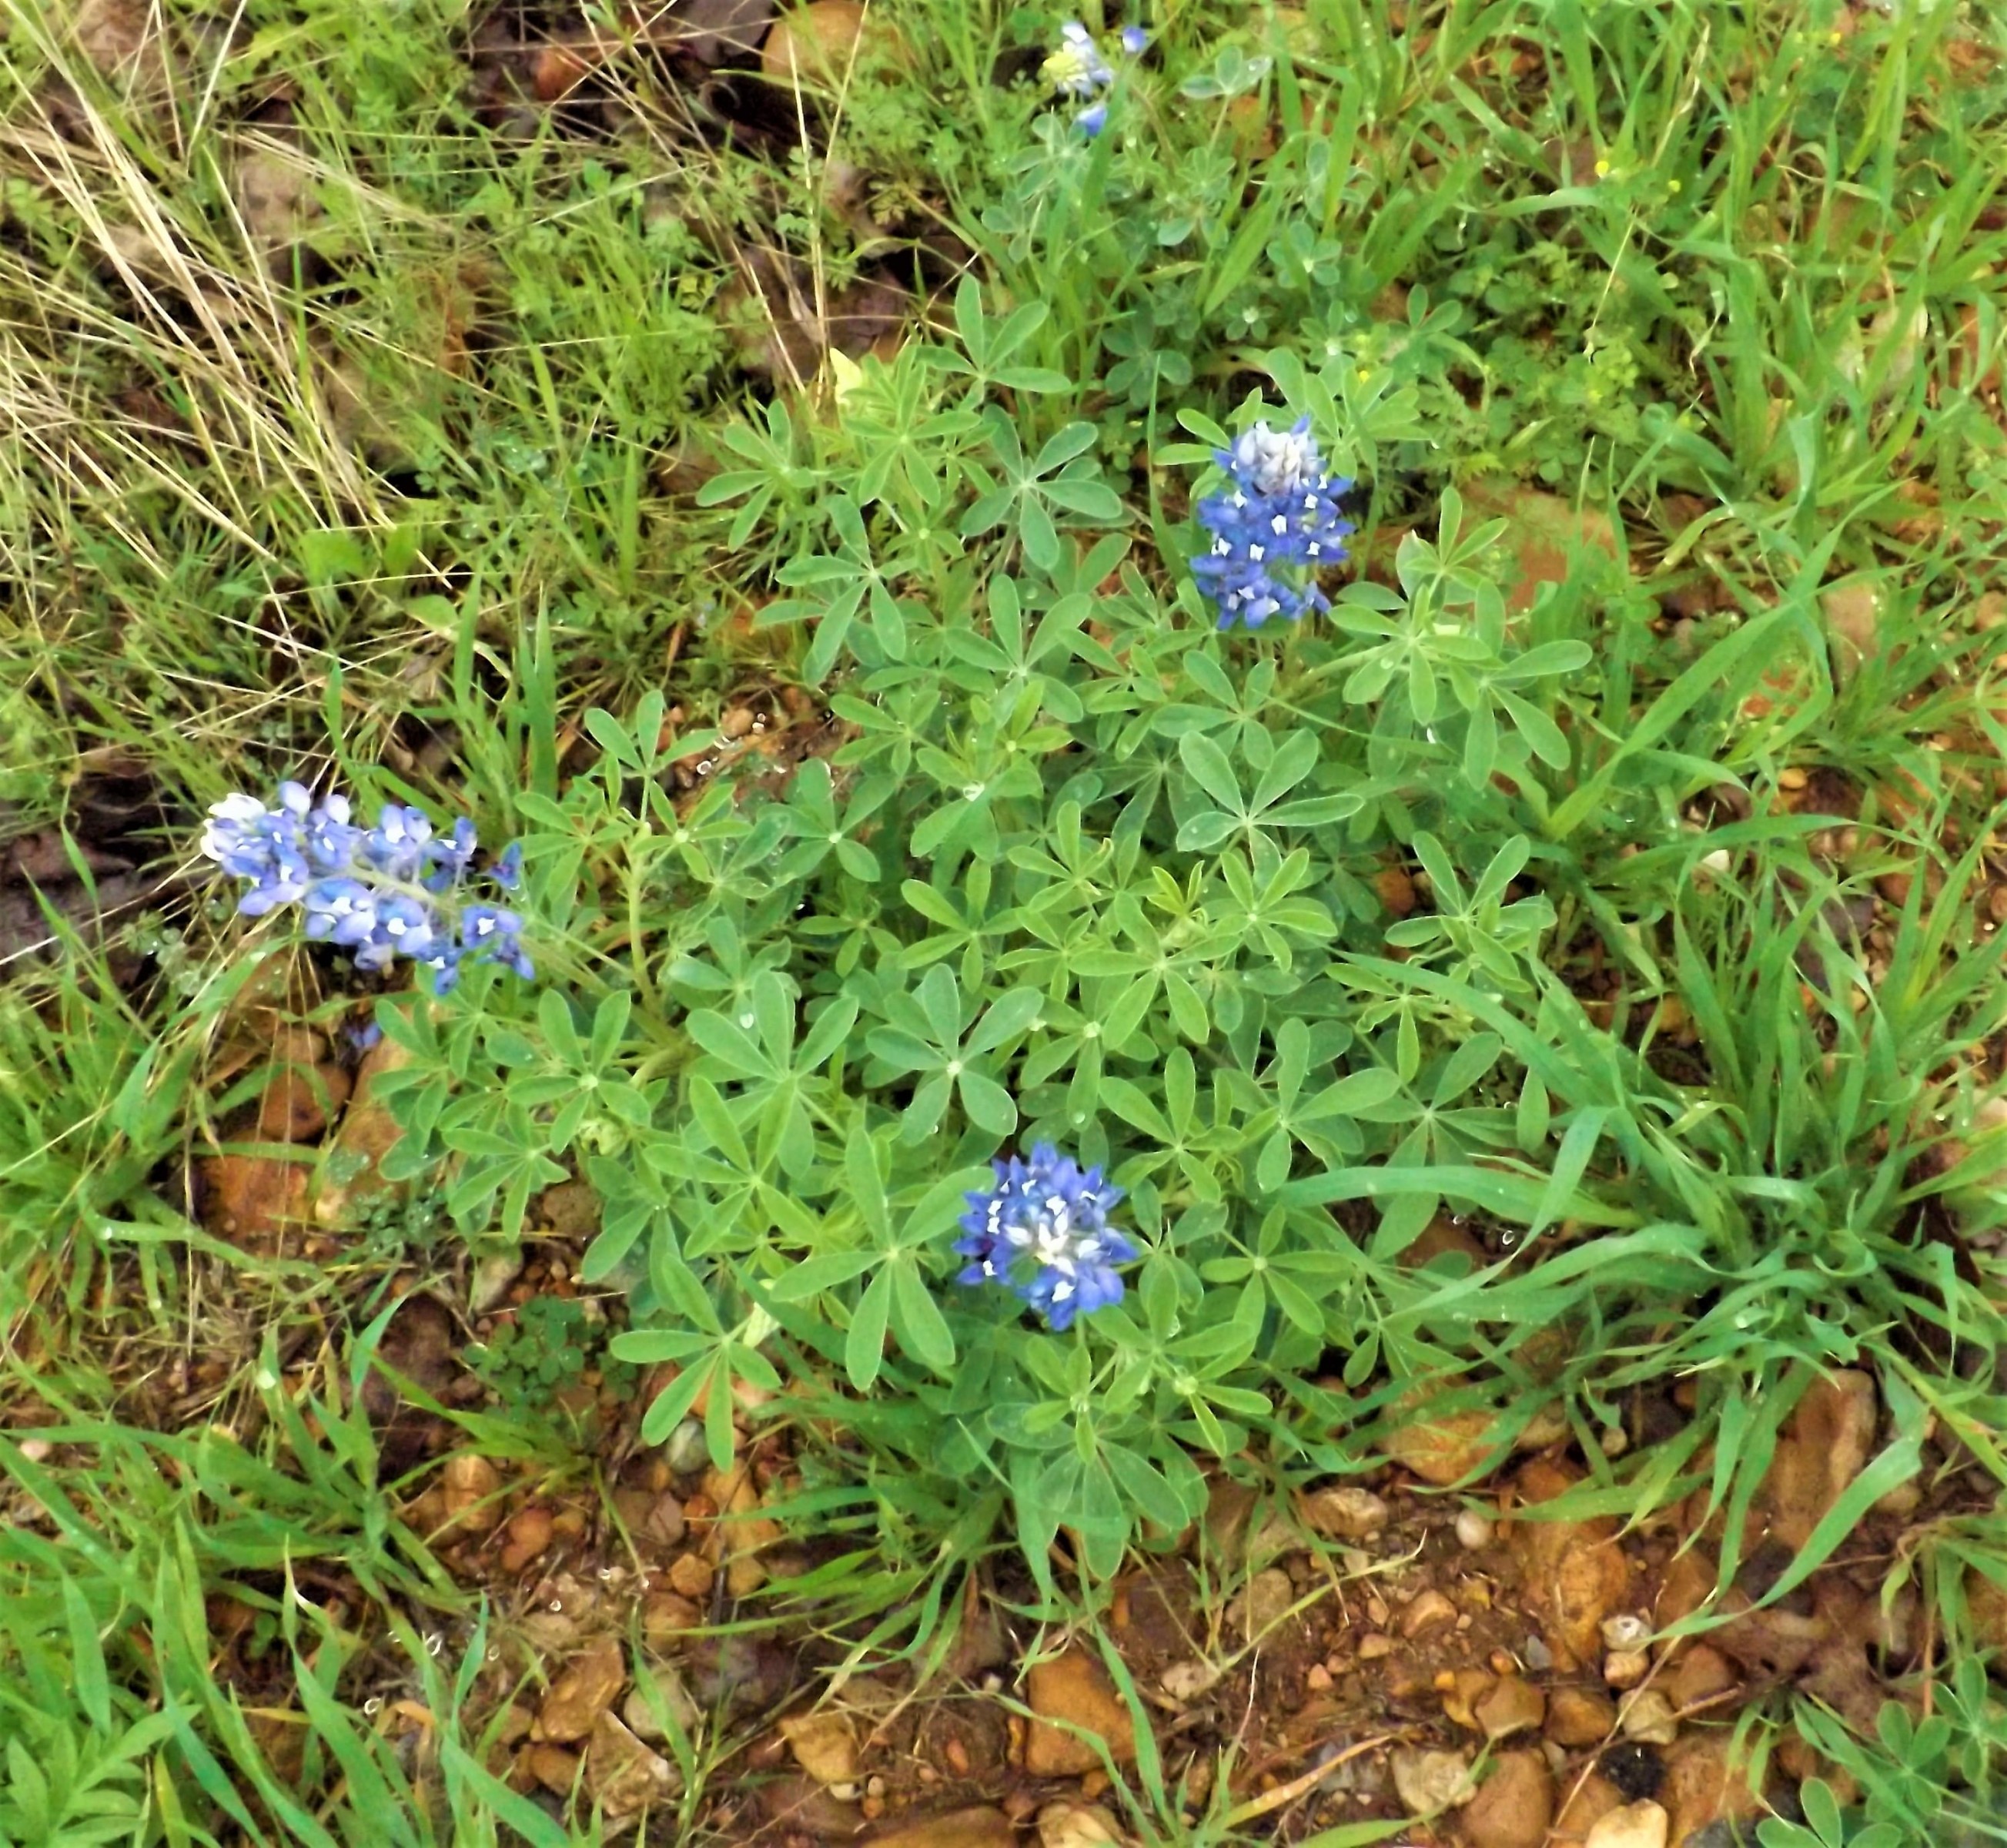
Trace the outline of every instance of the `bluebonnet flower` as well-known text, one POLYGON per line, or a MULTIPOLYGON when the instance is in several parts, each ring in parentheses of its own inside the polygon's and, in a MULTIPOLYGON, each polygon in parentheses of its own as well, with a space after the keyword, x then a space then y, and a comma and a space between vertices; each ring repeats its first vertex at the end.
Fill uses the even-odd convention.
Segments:
POLYGON ((527 979, 534 974, 533 965, 521 945, 522 920, 513 912, 483 902, 467 905, 460 916, 460 931, 464 952, 479 952, 480 959, 497 962, 527 979))
MULTIPOLYGON (((358 968, 379 971, 402 956, 429 970, 436 994, 450 991, 467 959, 499 963, 528 980, 534 967, 522 943, 523 920, 515 912, 464 893, 478 847, 475 829, 464 817, 442 838, 422 810, 392 804, 383 809, 375 828, 358 827, 346 797, 330 793, 317 806, 305 786, 290 780, 280 785, 276 807, 239 793, 213 805, 201 843, 203 853, 247 885, 238 900, 240 913, 258 917, 295 902, 302 906, 306 936, 353 952, 358 968)), ((513 844, 490 867, 487 880, 505 894, 520 884, 520 846, 513 844)))
MULTIPOLYGON (((1074 126, 1089 138, 1099 135, 1106 125, 1109 108, 1103 94, 1113 83, 1116 75, 1088 30, 1078 21, 1068 21, 1062 27, 1060 46, 1046 59, 1041 73, 1057 92, 1085 105, 1074 118, 1074 126)), ((1140 27, 1125 27, 1119 37, 1123 51, 1131 58, 1139 55, 1148 46, 1148 35, 1140 27)))
POLYGON ((428 861, 432 831, 430 820, 418 809, 390 804, 382 810, 378 826, 367 833, 359 847, 361 857, 367 865, 390 879, 405 882, 418 881, 428 861))
POLYGON ((301 840, 301 814, 287 798, 298 785, 281 785, 280 807, 273 809, 249 795, 235 794, 212 807, 201 850, 234 876, 252 882, 238 907, 247 915, 259 915, 302 896, 312 874, 301 840))
POLYGON ((1087 29, 1078 21, 1068 21, 1061 27, 1061 45, 1045 60, 1042 73, 1053 88, 1078 101, 1089 101, 1113 83, 1114 75, 1087 29))
POLYGON ((1263 421, 1215 455, 1230 478, 1228 487, 1199 501, 1197 518, 1213 538, 1209 550, 1190 562, 1201 588, 1215 604, 1222 629, 1240 621, 1254 628, 1277 614, 1292 620, 1330 606, 1316 578, 1318 569, 1347 557, 1342 539, 1354 529, 1339 514, 1337 498, 1351 488, 1350 479, 1329 476, 1307 419, 1279 433, 1263 421))
POLYGON ((994 1161, 995 1185, 986 1192, 968 1194, 968 1210, 959 1221, 965 1234, 953 1249, 970 1261, 957 1280, 966 1286, 997 1281, 1010 1287, 1055 1330, 1064 1330, 1078 1314, 1088 1313, 1121 1299, 1124 1285, 1115 1267, 1133 1261, 1138 1254, 1129 1238, 1107 1225, 1106 1212, 1123 1197, 1123 1191, 1106 1182, 1099 1167, 1085 1171, 1049 1143, 1039 1143, 1027 1160, 1018 1155, 994 1161))

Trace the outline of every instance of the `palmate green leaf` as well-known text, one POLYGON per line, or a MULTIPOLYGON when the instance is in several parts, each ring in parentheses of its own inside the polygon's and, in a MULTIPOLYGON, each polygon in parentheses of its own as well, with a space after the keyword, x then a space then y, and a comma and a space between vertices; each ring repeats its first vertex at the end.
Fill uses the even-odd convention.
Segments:
POLYGON ((955 1081, 957 1090, 970 1121, 980 1129, 1000 1138, 1011 1135, 1018 1126, 1018 1110, 1006 1088, 982 1073, 972 1070, 964 1070, 955 1081))
POLYGON ((872 1277, 853 1312, 844 1344, 844 1369, 852 1387, 861 1392, 874 1382, 884 1363, 884 1348, 891 1310, 894 1271, 890 1266, 881 1266, 872 1277))
POLYGON ((1018 533, 1026 557, 1042 571, 1049 572, 1057 566, 1060 555, 1060 542, 1054 521, 1041 500, 1028 494, 1019 504, 1018 533))
POLYGON ((903 1351, 923 1362, 936 1373, 946 1376, 955 1365, 956 1346, 946 1319, 926 1284, 910 1261, 895 1262, 892 1268, 891 1330, 903 1351))
POLYGON ((690 1081, 687 1096, 697 1123, 712 1147, 736 1169, 750 1172, 753 1166, 750 1153, 731 1110, 714 1085, 701 1076, 693 1076, 690 1081))
POLYGON ((1239 825, 1233 816, 1215 811, 1207 811, 1192 816, 1180 825, 1176 843, 1180 852, 1211 852, 1231 838, 1239 825))
POLYGON ((853 1122, 844 1149, 844 1172, 850 1200, 868 1231, 881 1247, 888 1244, 891 1236, 890 1215, 878 1150, 861 1115, 853 1122))
POLYGON ((1210 737, 1201 733, 1187 733, 1179 740, 1179 756, 1187 772, 1205 793, 1223 810, 1238 812, 1242 807, 1242 798, 1236 777, 1226 754, 1210 737))

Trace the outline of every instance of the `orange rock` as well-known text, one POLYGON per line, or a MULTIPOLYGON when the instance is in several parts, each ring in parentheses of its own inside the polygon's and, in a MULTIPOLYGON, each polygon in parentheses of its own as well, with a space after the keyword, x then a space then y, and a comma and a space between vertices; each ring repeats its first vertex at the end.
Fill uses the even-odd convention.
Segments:
POLYGON ((1843 680, 1865 659, 1877 653, 1882 599, 1880 587, 1871 582, 1855 580, 1825 589, 1821 595, 1836 673, 1843 680))
POLYGON ((159 18, 145 0, 83 0, 71 16, 70 29, 79 53, 103 76, 146 94, 166 89, 170 79, 170 66, 159 18))
POLYGON ((503 1570, 513 1573, 520 1572, 542 1554, 549 1546, 553 1534, 553 1521, 549 1510, 534 1507, 521 1510, 508 1523, 506 1542, 500 1557, 503 1570))
POLYGON ((670 1802, 680 1793, 683 1780, 675 1765, 645 1744, 610 1712, 601 1712, 594 1723, 586 1758, 586 1790, 610 1818, 629 1816, 656 1804, 670 1802))
POLYGON ((1619 1788, 1598 1773, 1593 1772, 1578 1783, 1570 1787, 1552 1829, 1553 1838, 1557 1844, 1568 1844, 1572 1848, 1586 1841, 1592 1828, 1605 1816, 1624 1807, 1625 1800, 1619 1788))
POLYGON ((822 1785, 854 1783, 858 1773, 859 1747, 855 1730, 847 1715, 834 1711, 785 1716, 779 1723, 779 1729, 801 1768, 822 1785))
POLYGON ((625 1687, 629 1677, 625 1654, 618 1638, 605 1637, 572 1661, 551 1687, 539 1709, 537 1724, 545 1741, 566 1744, 591 1737, 600 1719, 607 1714, 625 1687))
POLYGON ((651 1643, 668 1643, 700 1627, 704 1617, 699 1608, 688 1599, 673 1592, 661 1592, 650 1594, 642 1605, 641 1624, 644 1638, 651 1643))
POLYGON ((1099 1739, 1116 1763, 1128 1761, 1136 1756, 1136 1720, 1116 1692, 1101 1665, 1077 1645, 1032 1666, 1026 1673, 1027 1701, 1035 1717, 1025 1743, 1025 1768, 1032 1776, 1074 1776, 1099 1768, 1103 1760, 1092 1741, 1099 1739))
POLYGON ((809 3, 784 15, 774 23, 761 48, 761 71, 770 81, 792 87, 802 83, 841 85, 848 80, 854 63, 895 58, 904 53, 905 46, 879 8, 868 8, 858 0, 810 0, 809 3))
POLYGON ((300 1162, 256 1156, 227 1154, 204 1158, 197 1168, 203 1224, 217 1236, 242 1248, 270 1249, 289 1231, 303 1228, 308 1221, 309 1168, 300 1162))
POLYGON ((1396 918, 1404 918, 1413 913, 1418 898, 1413 878, 1405 867, 1395 865, 1382 868, 1373 878, 1375 892, 1383 906, 1396 918))
POLYGON ((1704 1643, 1691 1645, 1681 1653, 1666 1685, 1666 1692, 1676 1709, 1682 1709, 1708 1701, 1734 1688, 1739 1680, 1734 1668, 1719 1651, 1704 1643))
POLYGON ((598 61, 585 55, 579 48, 552 44, 545 48, 538 56, 532 73, 533 91, 538 101, 550 102, 562 101, 589 76, 598 61))
POLYGON ((711 1534, 711 1553, 725 1565, 728 1592, 735 1599, 748 1595, 766 1579, 766 1569, 757 1555, 782 1537, 781 1524, 759 1513, 762 1500, 747 1472, 741 1468, 728 1478, 709 1473, 704 1486, 722 1511, 711 1534))
POLYGON ((1711 1549, 1698 1544, 1677 1554, 1666 1568, 1653 1609, 1655 1628, 1667 1629, 1705 1606, 1714 1594, 1719 1567, 1711 1549))
POLYGON ((1420 1592, 1402 1608, 1398 1621, 1402 1638, 1412 1640, 1432 1628, 1454 1622, 1458 1614, 1455 1605, 1441 1592, 1430 1588, 1420 1592))
POLYGON ((1455 1724, 1469 1731, 1484 1730, 1473 1709, 1495 1687, 1496 1678, 1487 1670, 1466 1668, 1438 1677, 1437 1684, 1441 1690, 1444 1712, 1455 1724))
POLYGON ((1731 1763, 1729 1755, 1731 1737, 1727 1729, 1690 1728, 1663 1754, 1666 1775, 1657 1797, 1670 1814, 1669 1842, 1676 1848, 1719 1818, 1739 1819, 1760 1815, 1765 1810, 1758 1793, 1751 1788, 1747 1763, 1731 1763))
POLYGON ((715 1576, 714 1568, 698 1554, 686 1552, 671 1567, 668 1575, 669 1585, 678 1594, 693 1601, 700 1601, 709 1595, 715 1576))
POLYGON ((1508 611, 1516 615, 1531 608, 1543 585, 1564 583, 1585 558, 1603 566, 1619 558, 1620 549, 1615 526, 1607 514, 1588 507, 1579 511, 1560 497, 1502 482, 1468 483, 1462 493, 1468 511, 1479 519, 1505 518, 1510 524, 1504 542, 1516 555, 1516 568, 1508 567, 1508 611))
POLYGON ((293 1064, 280 1068, 267 1083, 260 1100, 255 1137, 260 1141, 302 1143, 317 1136, 346 1101, 353 1086, 349 1073, 339 1065, 330 1063, 316 1068, 293 1064))
POLYGON ((538 1219, 554 1238, 577 1244, 587 1243, 598 1233, 602 1217, 602 1203, 597 1192, 587 1182, 573 1180, 552 1185, 539 1196, 535 1207, 538 1219))
POLYGON ((1511 1751, 1500 1754, 1474 1799, 1461 1814, 1460 1827, 1468 1848, 1540 1848, 1547 1840, 1554 1817, 1554 1797, 1553 1779, 1543 1755, 1536 1751, 1511 1751))
POLYGON ((401 1132, 386 1107, 374 1096, 376 1082, 384 1075, 408 1065, 414 1055, 386 1035, 365 1056, 357 1073, 353 1094, 333 1133, 322 1145, 312 1190, 314 1222, 327 1231, 344 1228, 364 1207, 397 1190, 395 1185, 382 1178, 379 1167, 381 1159, 400 1140, 401 1132))
POLYGON ((1397 1407, 1381 1444, 1387 1455, 1430 1484, 1444 1487, 1477 1472, 1496 1447, 1494 1415, 1481 1408, 1431 1413, 1430 1401, 1416 1407, 1397 1407))
POLYGON ((1573 1751, 1597 1745, 1611 1735, 1617 1724, 1616 1705, 1601 1692, 1583 1688, 1562 1687, 1551 1691, 1543 1727, 1546 1737, 1563 1747, 1573 1751))
POLYGON ((581 1765, 578 1754, 554 1746, 539 1744, 526 1747, 522 1758, 529 1776, 539 1786, 558 1795, 568 1795, 575 1787, 581 1765))
POLYGON ((460 1532, 483 1534, 492 1532, 501 1520, 501 1510, 497 1501, 502 1480, 492 1462, 477 1454, 460 1453, 448 1459, 442 1471, 442 1485, 445 1511, 449 1525, 460 1532))
POLYGON ((1226 113, 1229 140, 1236 155, 1250 161, 1265 160, 1273 155, 1278 146, 1275 125, 1260 94, 1249 91, 1233 99, 1228 104, 1226 113))
MULTIPOLYGON (((1629 1568, 1617 1542, 1618 1524, 1607 1517, 1582 1521, 1521 1519, 1513 1519, 1508 1538, 1520 1563, 1529 1605, 1538 1617, 1557 1666, 1564 1672, 1592 1658, 1598 1651, 1602 1621, 1624 1598, 1629 1588, 1629 1568)), ((1537 1459, 1521 1468, 1515 1482, 1522 1504, 1533 1506, 1558 1498, 1581 1479, 1579 1472, 1537 1459)))
POLYGON ((1446 1214, 1437 1214, 1399 1257, 1397 1262, 1402 1269, 1420 1269, 1444 1255, 1454 1254, 1466 1259, 1468 1270, 1481 1270, 1490 1263, 1490 1258, 1483 1245, 1468 1228, 1446 1214))
POLYGON ((1018 1836, 1009 1817, 999 1809, 986 1807, 956 1810, 873 1837, 871 1848, 1018 1848, 1018 1836))
POLYGON ((1495 1741, 1523 1730, 1540 1729, 1547 1716, 1547 1701, 1543 1691, 1515 1673, 1502 1677, 1488 1691, 1483 1691, 1473 1704, 1473 1718, 1490 1740, 1495 1741))
POLYGON ((1795 1407, 1777 1444, 1772 1465, 1758 1493, 1758 1507, 1768 1515, 1769 1534, 1794 1550, 1803 1546, 1816 1526, 1865 1464, 1873 1448, 1877 1420, 1877 1399, 1872 1377, 1857 1369, 1841 1369, 1814 1381, 1795 1407))

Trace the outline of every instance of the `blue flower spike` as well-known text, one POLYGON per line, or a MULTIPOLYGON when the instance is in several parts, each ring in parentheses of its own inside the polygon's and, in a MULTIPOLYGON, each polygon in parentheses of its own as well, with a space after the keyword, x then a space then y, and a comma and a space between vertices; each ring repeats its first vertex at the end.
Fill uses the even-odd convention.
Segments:
MULTIPOLYGON (((1089 138, 1099 136, 1106 126, 1109 108, 1103 94, 1113 85, 1116 74, 1088 29, 1078 21, 1068 21, 1062 27, 1060 46, 1045 59, 1041 74, 1056 91, 1085 106, 1074 118, 1074 128, 1089 138)), ((1123 54, 1132 58, 1141 55, 1149 41, 1145 30, 1133 25, 1122 30, 1119 41, 1123 54)))
POLYGON ((1196 511, 1200 523, 1213 537, 1208 551, 1190 561, 1201 590, 1214 604, 1222 630, 1240 622, 1254 629, 1277 614, 1293 622, 1330 606, 1316 578, 1319 569, 1346 558, 1343 540, 1354 528, 1339 514, 1338 499, 1353 485, 1349 479, 1330 476, 1306 418, 1278 433, 1263 420, 1215 456, 1230 479, 1226 488, 1200 500, 1196 511))
POLYGON ((968 1194, 968 1209, 960 1221, 964 1234, 953 1249, 969 1262, 957 1279, 964 1286, 996 1282, 1011 1288, 1055 1330, 1064 1330, 1075 1318, 1121 1300, 1125 1288, 1116 1267, 1134 1261, 1138 1253, 1130 1238, 1107 1224, 1107 1213, 1123 1196, 1123 1190, 1106 1182, 1099 1166, 1085 1171, 1049 1143, 1039 1143, 1027 1158, 1016 1155, 994 1161, 995 1184, 985 1192, 968 1194))
MULTIPOLYGON (((534 967, 521 942, 523 920, 516 913, 465 893, 478 843, 473 825, 463 817, 442 837, 422 810, 393 804, 384 807, 374 829, 357 826, 347 798, 330 793, 316 805, 304 785, 281 783, 276 807, 246 794, 233 793, 213 806, 201 842, 202 853, 246 885, 237 903, 240 913, 256 917, 295 903, 302 905, 307 937, 352 951, 358 969, 380 971, 402 956, 428 970, 436 995, 449 992, 466 959, 495 963, 529 980, 534 967)), ((520 881, 520 846, 511 845, 490 867, 487 881, 505 894, 520 881)))

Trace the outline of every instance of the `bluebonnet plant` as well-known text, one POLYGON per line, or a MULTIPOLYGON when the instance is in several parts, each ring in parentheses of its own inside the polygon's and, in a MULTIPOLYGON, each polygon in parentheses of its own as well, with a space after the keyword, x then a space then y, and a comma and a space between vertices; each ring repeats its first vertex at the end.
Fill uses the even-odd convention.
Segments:
MULTIPOLYGON (((446 836, 436 836, 430 819, 418 808, 387 804, 373 829, 356 825, 347 797, 330 793, 317 804, 303 785, 281 783, 275 807, 247 794, 232 794, 212 807, 200 848, 226 872, 246 882, 238 910, 260 917, 290 903, 303 906, 307 936, 354 950, 358 968, 381 970, 401 955, 429 970, 436 994, 450 991, 467 958, 501 964, 527 980, 534 969, 522 944, 520 916, 485 899, 469 899, 464 892, 478 843, 472 824, 461 817, 446 836)), ((520 878, 520 846, 513 845, 489 867, 485 877, 500 892, 513 892, 520 878)))
MULTIPOLYGON (((1106 125, 1109 108, 1102 94, 1113 83, 1115 74, 1088 30, 1078 21, 1068 21, 1061 27, 1061 45, 1045 60, 1042 74, 1060 93, 1087 105, 1074 118, 1074 126, 1090 137, 1099 135, 1106 125)), ((1142 28, 1133 25, 1123 30, 1119 40, 1123 52, 1132 58, 1141 55, 1148 45, 1148 36, 1142 28)))
POLYGON ((1330 606, 1316 579, 1318 569, 1346 557, 1343 540, 1354 528, 1339 515, 1337 499, 1353 486, 1350 479, 1329 476, 1307 418, 1282 433, 1261 421, 1215 455, 1230 478, 1226 488, 1199 501, 1197 518, 1213 538, 1208 552, 1190 561, 1201 588, 1215 606, 1222 629, 1240 622, 1255 628, 1276 614, 1293 620, 1330 606))
POLYGON ((989 1190, 966 1196, 969 1207, 960 1222, 965 1235, 953 1249, 970 1261, 957 1280, 966 1286, 997 1281, 1010 1287, 1055 1330, 1064 1330, 1078 1314, 1085 1314, 1121 1299, 1124 1285, 1115 1267, 1133 1261, 1138 1253, 1130 1239, 1107 1224, 1107 1211, 1123 1197, 1123 1190, 1106 1182, 1099 1167, 1085 1171, 1049 1143, 1039 1143, 1027 1160, 1017 1155, 993 1161, 996 1182, 989 1190))

